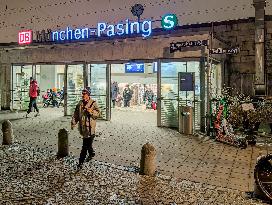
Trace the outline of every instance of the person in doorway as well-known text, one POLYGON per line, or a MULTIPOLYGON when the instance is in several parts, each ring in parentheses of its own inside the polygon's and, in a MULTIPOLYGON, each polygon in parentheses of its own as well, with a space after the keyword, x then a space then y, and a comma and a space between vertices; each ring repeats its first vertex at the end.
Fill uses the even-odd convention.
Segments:
POLYGON ((88 151, 89 157, 88 155, 88 160, 92 159, 95 155, 95 153, 92 145, 95 135, 96 124, 96 120, 100 115, 100 110, 96 102, 90 96, 90 89, 86 88, 82 90, 82 99, 77 105, 74 112, 71 123, 71 130, 75 127, 77 123, 79 124, 78 128, 80 133, 83 138, 83 142, 82 149, 80 155, 78 166, 79 170, 82 166, 88 151))
POLYGON ((154 94, 150 87, 148 87, 144 94, 143 98, 144 100, 145 105, 146 103, 146 109, 152 109, 152 105, 154 94))
POLYGON ((118 87, 118 83, 114 81, 111 85, 111 93, 112 107, 115 108, 115 103, 117 98, 118 90, 119 90, 118 87))
POLYGON ((57 88, 54 87, 52 90, 52 103, 53 107, 59 107, 58 100, 57 88))
POLYGON ((116 100, 116 103, 117 107, 121 107, 122 105, 122 103, 123 99, 121 94, 119 93, 121 92, 118 92, 116 100))
POLYGON ((29 106, 26 116, 26 119, 30 113, 31 112, 33 107, 35 108, 33 109, 35 109, 37 113, 36 112, 35 117, 39 116, 40 114, 39 115, 39 110, 37 106, 36 100, 39 94, 39 89, 37 81, 32 77, 30 77, 30 81, 29 94, 30 99, 29 106))
POLYGON ((132 91, 129 87, 129 85, 126 85, 125 89, 124 89, 123 93, 124 107, 130 107, 130 101, 132 97, 133 92, 132 91))

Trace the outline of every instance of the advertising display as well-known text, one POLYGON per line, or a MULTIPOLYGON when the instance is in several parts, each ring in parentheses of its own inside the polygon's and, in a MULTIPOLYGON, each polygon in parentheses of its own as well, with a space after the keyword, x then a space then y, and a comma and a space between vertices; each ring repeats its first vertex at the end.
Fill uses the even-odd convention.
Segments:
POLYGON ((144 63, 128 63, 126 64, 125 65, 125 73, 144 73, 144 63))
POLYGON ((182 91, 193 91, 195 90, 194 81, 194 77, 193 73, 183 73, 181 72, 179 76, 180 86, 179 90, 182 91))

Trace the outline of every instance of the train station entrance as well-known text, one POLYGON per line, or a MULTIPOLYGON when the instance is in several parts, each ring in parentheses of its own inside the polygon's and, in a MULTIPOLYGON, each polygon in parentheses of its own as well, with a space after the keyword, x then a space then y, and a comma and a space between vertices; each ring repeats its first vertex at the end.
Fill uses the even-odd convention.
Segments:
MULTIPOLYGON (((28 92, 29 84, 29 78, 33 77, 37 80, 40 90, 40 95, 37 101, 39 107, 46 109, 49 107, 55 107, 54 112, 63 112, 63 115, 72 115, 76 105, 81 98, 81 90, 85 87, 90 87, 91 91, 91 96, 97 101, 102 113, 101 119, 110 121, 113 113, 124 111, 135 112, 143 112, 143 118, 145 112, 153 112, 158 126, 178 128, 178 114, 180 106, 192 106, 193 109, 194 129, 199 131, 201 124, 201 61, 197 59, 171 60, 163 59, 157 60, 149 60, 125 61, 97 63, 46 64, 18 65, 12 65, 12 110, 27 110, 29 102, 28 92), (194 73, 194 92, 181 91, 178 86, 178 73, 187 73, 194 73)), ((221 77, 221 69, 214 64, 211 82, 216 93, 220 93, 221 77)))
MULTIPOLYGON (((14 49, 8 52, 9 57, 4 66, 10 66, 10 98, 10 110, 26 110, 29 102, 28 94, 29 78, 34 77, 38 82, 40 93, 38 100, 39 107, 46 109, 51 106, 57 111, 63 112, 64 116, 72 115, 76 105, 81 98, 81 90, 85 87, 90 87, 92 96, 97 102, 102 112, 101 120, 110 121, 115 112, 121 111, 142 111, 144 116, 145 111, 154 113, 156 125, 162 127, 179 128, 179 117, 183 106, 190 106, 193 111, 193 130, 199 130, 206 126, 206 116, 210 111, 206 104, 214 97, 220 95, 224 77, 223 61, 219 58, 215 58, 209 54, 208 42, 211 37, 209 33, 194 35, 187 34, 183 36, 178 33, 169 36, 160 33, 150 39, 134 38, 110 40, 95 42, 79 42, 63 44, 45 45, 35 45, 26 49, 14 49), (180 75, 191 74, 191 85, 189 91, 183 84, 180 75)), ((213 38, 213 46, 218 45, 217 40, 213 38)))

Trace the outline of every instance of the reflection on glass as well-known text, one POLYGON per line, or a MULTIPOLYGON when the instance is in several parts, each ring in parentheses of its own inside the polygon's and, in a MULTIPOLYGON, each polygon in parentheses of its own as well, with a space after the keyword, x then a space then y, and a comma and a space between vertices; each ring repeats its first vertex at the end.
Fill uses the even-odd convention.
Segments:
POLYGON ((67 74, 67 115, 72 115, 78 102, 81 100, 81 91, 82 91, 84 87, 83 74, 83 65, 81 64, 77 65, 68 65, 67 74))
POLYGON ((13 69, 12 78, 12 88, 13 86, 12 95, 12 109, 15 110, 26 110, 28 109, 29 99, 29 91, 30 77, 32 77, 32 65, 25 65, 23 66, 13 66, 12 71, 13 69))
POLYGON ((162 63, 161 66, 161 76, 164 77, 172 77, 177 78, 178 74, 178 72, 186 72, 186 62, 170 62, 168 63, 162 63))
POLYGON ((101 115, 102 119, 106 119, 106 104, 107 100, 106 89, 107 84, 105 83, 107 82, 106 80, 107 64, 89 64, 88 67, 90 83, 89 83, 91 91, 91 96, 97 103, 101 111, 101 115))
POLYGON ((161 105, 161 120, 162 126, 173 127, 178 127, 178 107, 181 106, 189 105, 194 107, 194 115, 195 121, 194 125, 195 129, 200 129, 200 102, 194 102, 194 100, 200 99, 200 63, 197 61, 192 61, 190 62, 173 62, 161 63, 161 98, 162 96, 161 105), (179 91, 178 84, 178 72, 189 72, 194 73, 195 79, 195 99, 194 96, 194 92, 179 91))
MULTIPOLYGON (((56 89, 58 93, 62 93, 64 86, 64 71, 65 65, 35 65, 34 70, 35 75, 35 79, 37 80, 39 88, 40 88, 40 95, 37 99, 37 101, 38 105, 43 106, 46 100, 43 96, 47 95, 50 89, 55 90, 56 89)), ((58 104, 62 104, 63 103, 62 98, 58 95, 56 100, 58 104)), ((53 106, 53 102, 49 100, 49 102, 48 100, 50 106, 53 106)))
POLYGON ((178 127, 178 72, 184 72, 184 62, 172 62, 168 63, 161 63, 161 98, 162 96, 161 105, 161 120, 162 126, 173 127, 178 127))
POLYGON ((200 95, 200 63, 197 61, 190 61, 192 62, 187 62, 187 71, 185 72, 193 72, 195 76, 195 94, 196 96, 200 95))

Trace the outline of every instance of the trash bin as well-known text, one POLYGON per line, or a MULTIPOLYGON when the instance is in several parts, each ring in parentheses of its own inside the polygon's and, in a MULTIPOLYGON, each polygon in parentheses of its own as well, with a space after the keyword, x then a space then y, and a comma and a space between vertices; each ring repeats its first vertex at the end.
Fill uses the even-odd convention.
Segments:
POLYGON ((182 106, 180 107, 179 120, 179 132, 186 135, 190 135, 193 134, 193 108, 190 106, 182 106))

